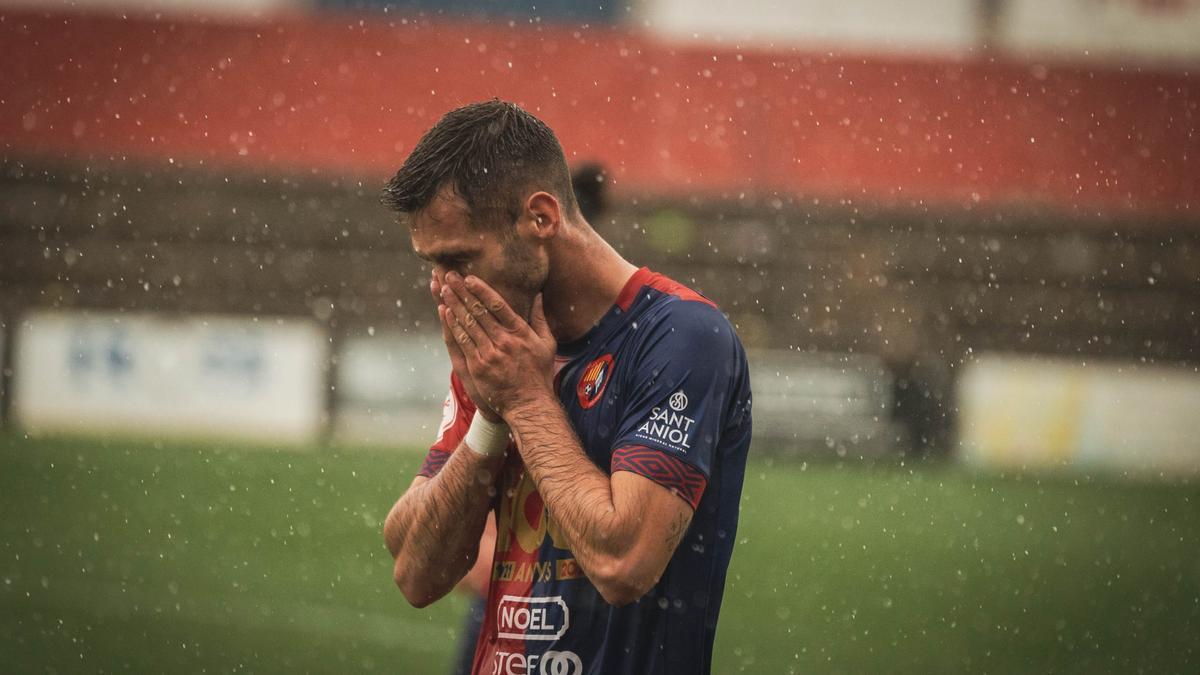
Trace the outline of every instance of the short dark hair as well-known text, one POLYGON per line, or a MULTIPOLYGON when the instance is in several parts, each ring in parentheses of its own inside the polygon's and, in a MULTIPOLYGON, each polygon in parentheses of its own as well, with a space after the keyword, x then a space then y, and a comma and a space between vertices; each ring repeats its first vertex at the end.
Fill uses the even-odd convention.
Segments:
POLYGON ((514 103, 494 99, 467 105, 448 112, 422 137, 398 171, 383 189, 382 203, 401 214, 419 212, 430 204, 443 186, 449 185, 466 203, 471 224, 477 227, 501 227, 515 223, 524 206, 523 198, 533 191, 544 190, 556 195, 567 212, 576 213, 577 206, 564 154, 555 134, 546 124, 514 103))

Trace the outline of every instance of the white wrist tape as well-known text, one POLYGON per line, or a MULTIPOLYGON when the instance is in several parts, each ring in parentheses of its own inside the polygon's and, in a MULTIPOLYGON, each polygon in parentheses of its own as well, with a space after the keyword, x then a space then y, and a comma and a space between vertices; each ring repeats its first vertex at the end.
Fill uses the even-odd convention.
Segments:
POLYGON ((464 442, 470 449, 478 454, 489 457, 503 455, 509 443, 510 429, 508 425, 503 423, 494 423, 488 420, 477 411, 474 415, 470 426, 464 438, 464 442))

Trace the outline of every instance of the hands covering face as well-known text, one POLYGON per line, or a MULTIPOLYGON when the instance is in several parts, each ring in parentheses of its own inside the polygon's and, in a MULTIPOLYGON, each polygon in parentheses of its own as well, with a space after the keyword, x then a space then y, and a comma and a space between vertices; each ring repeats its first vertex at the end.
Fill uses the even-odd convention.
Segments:
POLYGON ((536 404, 540 396, 553 395, 553 366, 556 342, 545 319, 541 294, 535 298, 530 321, 522 319, 495 290, 474 275, 464 278, 456 272, 447 272, 441 281, 435 273, 430 288, 437 301, 443 336, 454 369, 479 410, 487 419, 497 422, 522 405, 536 404))

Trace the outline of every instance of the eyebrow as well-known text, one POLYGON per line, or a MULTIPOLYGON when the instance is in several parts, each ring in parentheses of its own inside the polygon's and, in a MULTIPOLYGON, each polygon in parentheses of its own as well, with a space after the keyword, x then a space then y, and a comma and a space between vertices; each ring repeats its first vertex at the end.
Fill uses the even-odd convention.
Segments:
POLYGON ((477 248, 451 248, 440 250, 430 253, 415 249, 414 250, 415 255, 427 261, 434 262, 444 260, 455 260, 469 257, 479 253, 477 248))

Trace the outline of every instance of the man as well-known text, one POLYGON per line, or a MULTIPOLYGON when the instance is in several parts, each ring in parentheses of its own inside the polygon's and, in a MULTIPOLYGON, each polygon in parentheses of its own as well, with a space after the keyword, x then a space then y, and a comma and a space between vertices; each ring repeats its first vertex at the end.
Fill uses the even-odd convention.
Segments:
POLYGON ((581 218, 560 144, 547 125, 513 104, 493 100, 450 111, 423 137, 385 190, 385 203, 409 217, 413 249, 433 264, 431 287, 453 369, 440 432, 417 476, 386 518, 384 539, 395 560, 394 579, 410 603, 421 608, 448 593, 472 566, 489 513, 495 513, 497 533, 485 621, 474 656, 474 673, 707 673, 732 544, 751 429, 749 380, 744 352, 730 324, 711 302, 680 284, 624 260, 581 218))

